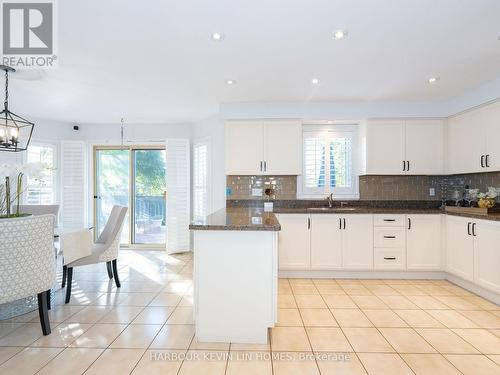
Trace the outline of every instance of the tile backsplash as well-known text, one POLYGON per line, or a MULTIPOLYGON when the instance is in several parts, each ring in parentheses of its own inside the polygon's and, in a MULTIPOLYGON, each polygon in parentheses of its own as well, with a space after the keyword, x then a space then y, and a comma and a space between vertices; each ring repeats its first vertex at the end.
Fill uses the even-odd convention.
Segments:
MULTIPOLYGON (((367 175, 359 177, 359 186, 360 200, 380 200, 386 201, 393 200, 426 201, 440 200, 444 197, 448 200, 452 199, 453 191, 457 190, 462 191, 467 184, 471 188, 475 188, 485 191, 491 186, 500 188, 500 171, 483 173, 443 176, 393 176, 367 175), (435 196, 430 195, 430 188, 435 190, 435 196)), ((226 176, 227 200, 266 200, 265 189, 270 187, 272 191, 271 199, 282 200, 292 200, 297 198, 297 176, 226 176), (252 190, 257 194, 252 196, 252 190)))

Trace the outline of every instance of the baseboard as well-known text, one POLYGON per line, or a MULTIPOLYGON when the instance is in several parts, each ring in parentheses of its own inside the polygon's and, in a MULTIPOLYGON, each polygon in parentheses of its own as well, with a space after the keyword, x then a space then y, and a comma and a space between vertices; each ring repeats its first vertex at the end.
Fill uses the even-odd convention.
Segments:
POLYGON ((445 279, 446 273, 443 271, 355 271, 333 270, 279 270, 279 278, 331 278, 348 279, 352 278, 367 279, 445 279))
POLYGON ((500 295, 494 292, 488 290, 469 281, 463 279, 452 274, 446 273, 446 280, 447 280, 461 287, 482 297, 500 306, 500 295))

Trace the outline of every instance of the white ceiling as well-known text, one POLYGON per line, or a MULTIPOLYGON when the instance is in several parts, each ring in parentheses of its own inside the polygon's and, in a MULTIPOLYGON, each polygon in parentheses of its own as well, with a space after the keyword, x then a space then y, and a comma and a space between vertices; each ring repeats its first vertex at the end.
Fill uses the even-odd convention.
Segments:
POLYGON ((380 100, 403 101, 448 99, 500 77, 500 0, 250 0, 246 1, 228 0, 150 0, 146 1, 116 0, 59 0, 59 68, 50 71, 17 73, 11 79, 11 109, 22 114, 67 121, 90 123, 118 122, 123 115, 128 122, 179 122, 198 120, 217 112, 220 103, 258 101, 332 101, 343 100, 366 101, 380 100), (332 32, 338 29, 348 30, 348 38, 340 41, 332 40, 332 32), (224 33, 223 42, 213 42, 210 36, 215 30, 224 33), (440 76, 439 82, 430 86, 426 81, 430 76, 440 76), (322 80, 316 87, 311 84, 313 76, 322 80), (236 79, 237 85, 225 85, 227 79, 236 79))

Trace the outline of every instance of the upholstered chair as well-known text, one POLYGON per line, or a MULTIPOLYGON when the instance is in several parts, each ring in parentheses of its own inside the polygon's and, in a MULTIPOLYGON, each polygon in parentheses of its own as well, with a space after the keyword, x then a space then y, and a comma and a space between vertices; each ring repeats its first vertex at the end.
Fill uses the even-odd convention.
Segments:
POLYGON ((51 214, 55 216, 55 222, 54 224, 57 228, 58 224, 58 215, 60 207, 59 205, 20 205, 20 212, 23 213, 28 213, 34 215, 32 216, 37 216, 42 215, 51 214))
POLYGON ((110 216, 101 234, 93 244, 90 231, 85 230, 61 235, 61 247, 64 255, 64 248, 70 248, 77 249, 87 246, 91 249, 91 254, 85 257, 74 260, 69 259, 64 256, 63 277, 62 287, 66 286, 66 294, 65 303, 69 303, 71 295, 73 268, 75 267, 106 262, 108 275, 110 279, 114 278, 115 283, 118 288, 121 286, 117 270, 117 261, 120 245, 120 238, 127 211, 127 207, 117 206, 113 206, 110 216))
POLYGON ((54 215, 42 215, 7 219, 0 219, 0 304, 11 302, 24 298, 36 295, 38 296, 38 307, 42 331, 45 336, 51 333, 48 311, 50 307, 50 290, 56 281, 56 265, 53 251, 54 231, 54 215))

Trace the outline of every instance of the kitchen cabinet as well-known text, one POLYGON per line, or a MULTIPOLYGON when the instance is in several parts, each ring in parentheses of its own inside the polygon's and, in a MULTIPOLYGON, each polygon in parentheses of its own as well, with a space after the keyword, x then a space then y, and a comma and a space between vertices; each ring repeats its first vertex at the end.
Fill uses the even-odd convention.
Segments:
POLYGON ((441 215, 432 215, 416 214, 407 216, 406 250, 407 270, 415 270, 436 271, 442 269, 441 222, 441 215))
POLYGON ((281 230, 278 236, 279 262, 279 269, 286 270, 303 270, 310 269, 311 265, 310 238, 310 234, 311 220, 309 214, 279 214, 278 218, 281 225, 281 230))
POLYGON ((484 158, 485 158, 484 164, 487 171, 500 171, 500 152, 498 143, 498 139, 500 139, 500 101, 487 106, 482 109, 483 113, 484 132, 485 142, 484 158))
POLYGON ((500 293, 500 222, 481 220, 477 220, 473 223, 474 251, 474 282, 479 285, 496 293, 500 293))
POLYGON ((468 218, 457 217, 453 216, 446 216, 446 268, 448 272, 469 281, 473 281, 474 277, 474 239, 472 233, 472 220, 468 218))
POLYGON ((342 268, 348 270, 373 270, 373 215, 357 214, 350 215, 343 215, 342 248, 342 268))
POLYGON ((386 120, 369 120, 366 129, 366 173, 377 175, 399 175, 403 174, 414 175, 437 175, 443 173, 443 138, 444 134, 443 121, 438 119, 417 119, 413 120, 390 119, 386 120), (425 152, 421 151, 425 148, 425 152))
POLYGON ((241 121, 226 121, 226 175, 298 175, 302 173, 302 125, 300 120, 255 120, 241 121))
POLYGON ((342 240, 343 226, 342 217, 338 215, 328 214, 313 214, 311 217, 311 269, 340 269, 342 266, 342 240))
POLYGON ((374 269, 379 270, 406 270, 406 229, 405 227, 406 219, 405 215, 379 214, 381 215, 374 215, 374 269))

